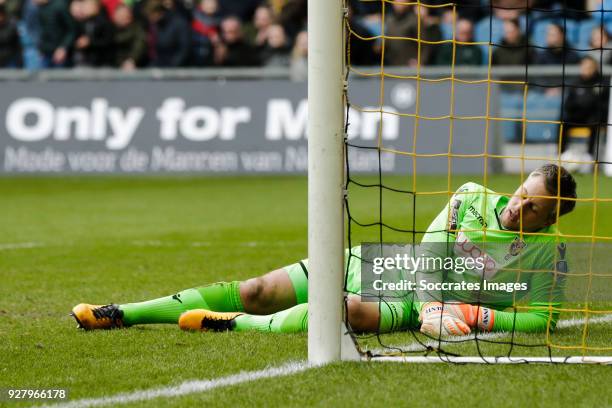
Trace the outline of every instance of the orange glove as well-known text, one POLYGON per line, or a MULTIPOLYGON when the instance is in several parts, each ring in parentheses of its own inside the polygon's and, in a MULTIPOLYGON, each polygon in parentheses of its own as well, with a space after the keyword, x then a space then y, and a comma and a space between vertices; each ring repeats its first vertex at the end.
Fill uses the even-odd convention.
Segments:
POLYGON ((481 306, 461 303, 446 303, 444 306, 444 311, 463 321, 472 328, 478 327, 479 330, 485 332, 490 332, 493 328, 495 317, 495 310, 481 306))

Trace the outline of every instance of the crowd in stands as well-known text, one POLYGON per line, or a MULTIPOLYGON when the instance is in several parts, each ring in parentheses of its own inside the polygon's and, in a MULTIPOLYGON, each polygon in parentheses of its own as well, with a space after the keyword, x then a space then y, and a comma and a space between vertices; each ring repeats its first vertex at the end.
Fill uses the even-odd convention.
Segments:
POLYGON ((113 67, 130 70, 140 67, 267 66, 289 66, 292 60, 298 69, 305 70, 307 49, 306 22, 306 1, 268 2, 261 0, 140 0, 0 0, 0 67, 30 69, 76 67, 113 67))
MULTIPOLYGON (((274 66, 292 66, 297 77, 305 75, 307 53, 306 0, 0 0, 0 67, 33 69, 61 67, 114 67, 129 70, 139 67, 274 66)), ((587 55, 604 64, 612 62, 612 47, 607 29, 612 26, 612 11, 597 11, 612 9, 611 0, 565 0, 562 7, 554 2, 539 0, 464 0, 453 10, 445 0, 430 0, 419 6, 398 2, 363 2, 356 0, 350 2, 349 13, 351 63, 355 65, 378 65, 384 52, 385 64, 397 66, 434 65, 480 65, 488 63, 489 46, 468 44, 474 42, 493 43, 492 63, 498 65, 552 64, 576 64, 587 55), (382 26, 387 39, 382 41, 373 37, 382 35, 382 26), (455 38, 456 44, 438 42, 455 38), (363 41, 359 36, 372 38, 363 41)))
MULTIPOLYGON (((455 11, 450 7, 441 5, 448 2, 430 0, 428 4, 438 3, 440 7, 430 7, 411 5, 404 3, 390 3, 392 12, 385 16, 384 23, 386 38, 384 42, 384 58, 387 65, 403 66, 430 65, 450 65, 454 61, 455 65, 488 65, 490 51, 492 65, 541 65, 578 64, 583 57, 588 55, 605 64, 612 63, 612 45, 608 31, 612 26, 612 1, 604 0, 582 1, 565 1, 561 4, 549 1, 523 0, 493 0, 489 1, 469 0, 456 3, 455 11), (454 46, 449 40, 455 39, 454 46)), ((351 31, 361 37, 382 35, 380 15, 366 15, 351 25, 351 31)), ((373 43, 375 53, 381 54, 382 42, 373 43)), ((353 63, 360 62, 367 57, 355 55, 353 63)))

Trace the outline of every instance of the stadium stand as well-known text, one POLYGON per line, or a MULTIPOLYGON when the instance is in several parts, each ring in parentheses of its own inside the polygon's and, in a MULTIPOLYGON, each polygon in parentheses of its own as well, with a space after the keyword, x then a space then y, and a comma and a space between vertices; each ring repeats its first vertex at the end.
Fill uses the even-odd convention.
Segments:
MULTIPOLYGON (((306 42, 306 0, 300 0, 164 0, 0 0, 0 6, 6 17, 0 20, 0 34, 0 49, 9 50, 12 27, 16 27, 21 47, 19 58, 12 57, 0 58, 0 68, 23 68, 33 71, 43 68, 98 67, 112 67, 127 70, 150 67, 279 66, 291 67, 292 79, 305 80, 306 42), (50 24, 60 19, 62 24, 50 24)), ((526 38, 531 46, 524 60, 513 62, 525 66, 563 61, 567 64, 577 64, 580 58, 588 55, 605 64, 611 62, 612 51, 600 48, 612 48, 606 31, 594 44, 594 36, 599 26, 612 29, 612 0, 574 1, 561 3, 533 1, 529 10, 508 8, 490 9, 486 5, 507 3, 474 0, 463 2, 457 7, 456 21, 470 22, 473 26, 473 41, 488 42, 492 45, 480 45, 480 65, 488 65, 490 51, 494 53, 493 65, 513 64, 512 45, 504 37, 504 23, 509 20, 517 21, 521 31, 521 42, 526 38), (550 50, 550 24, 561 24, 566 36, 563 49, 550 50)), ((383 17, 381 4, 351 1, 351 25, 366 36, 382 35, 382 22, 385 17, 387 34, 400 37, 417 37, 417 6, 392 4, 386 8, 383 17)), ((447 7, 420 10, 422 37, 431 41, 452 39, 452 9, 447 7)), ((553 121, 559 121, 563 96, 545 92, 547 84, 540 88, 530 88, 527 104, 528 116, 553 121)), ((529 123, 525 130, 525 141, 530 144, 556 143, 559 131, 558 125, 550 123, 529 123)), ((410 43, 388 43, 384 64, 414 66, 416 62, 416 48, 410 43)), ((352 50, 353 65, 367 65, 380 59, 381 41, 372 41, 352 50)), ((523 113, 522 94, 504 91, 501 95, 501 117, 520 118, 523 113)), ((446 47, 421 48, 421 65, 447 64, 452 55, 446 47)), ((500 124, 504 140, 510 143, 520 141, 523 133, 521 122, 504 121, 500 124)), ((456 64, 474 64, 474 58, 463 56, 462 51, 472 52, 469 46, 459 46, 456 64)), ((570 81, 569 77, 559 78, 570 81)))

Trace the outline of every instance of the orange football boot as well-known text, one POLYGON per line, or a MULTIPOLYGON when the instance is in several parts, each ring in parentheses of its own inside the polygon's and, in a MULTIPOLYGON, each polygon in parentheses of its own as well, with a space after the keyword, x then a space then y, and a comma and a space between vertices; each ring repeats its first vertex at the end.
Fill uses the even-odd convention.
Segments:
POLYGON ((123 320, 123 313, 116 304, 100 305, 93 305, 81 303, 75 306, 70 314, 78 322, 78 327, 86 330, 103 329, 111 329, 124 327, 123 320))
POLYGON ((179 319, 179 326, 182 330, 199 331, 224 331, 233 330, 235 326, 235 318, 244 313, 236 312, 217 312, 204 309, 195 309, 184 312, 179 319))

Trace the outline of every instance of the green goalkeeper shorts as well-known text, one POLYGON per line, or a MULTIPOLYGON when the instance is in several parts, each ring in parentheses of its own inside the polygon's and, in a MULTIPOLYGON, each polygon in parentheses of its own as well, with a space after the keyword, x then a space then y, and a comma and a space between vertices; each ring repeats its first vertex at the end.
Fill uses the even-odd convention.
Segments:
MULTIPOLYGON (((345 290, 347 293, 360 295, 362 290, 361 285, 361 246, 356 246, 345 251, 345 271, 346 275, 345 290)), ((308 260, 306 259, 283 268, 289 273, 288 274, 294 288, 298 305, 299 304, 308 302, 308 260)), ((393 302, 386 302, 387 305, 401 312, 402 317, 400 321, 399 329, 406 329, 417 325, 416 318, 419 312, 414 309, 414 305, 411 295, 403 301, 393 302)))
MULTIPOLYGON (((350 293, 357 294, 361 293, 361 247, 357 246, 345 251, 345 268, 347 281, 345 290, 350 293)), ((298 304, 307 303, 308 299, 308 258, 283 268, 288 272, 295 291, 298 304)))

